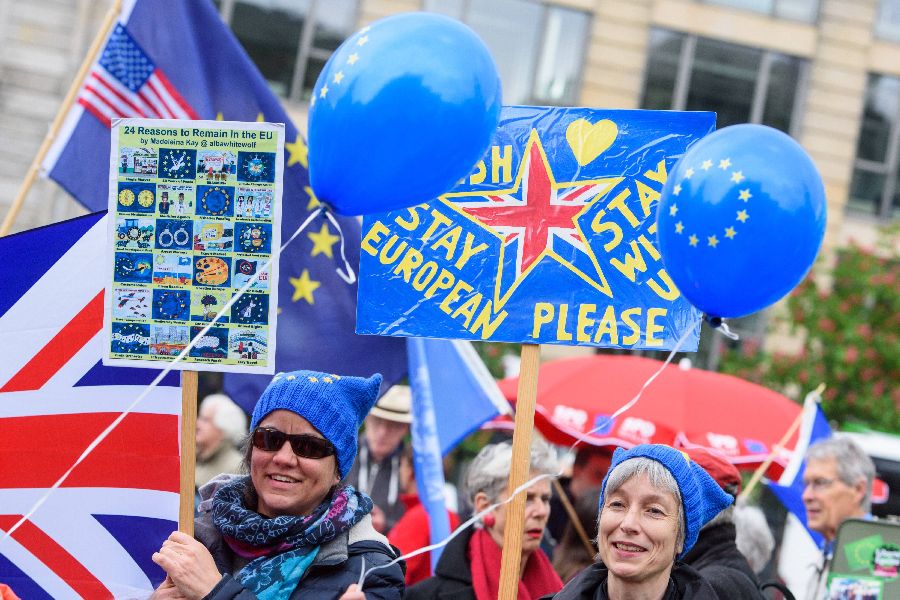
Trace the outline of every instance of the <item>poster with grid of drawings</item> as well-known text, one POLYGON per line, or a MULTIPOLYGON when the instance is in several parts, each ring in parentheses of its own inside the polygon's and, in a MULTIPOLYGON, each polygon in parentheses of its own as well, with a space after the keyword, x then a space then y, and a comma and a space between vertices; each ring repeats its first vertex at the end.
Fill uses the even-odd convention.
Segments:
POLYGON ((106 288, 104 322, 105 348, 103 364, 121 366, 160 366, 160 362, 171 362, 203 332, 195 344, 173 368, 252 373, 273 373, 277 306, 277 260, 269 261, 280 246, 284 131, 284 124, 140 119, 122 119, 114 122, 111 131, 108 251, 110 275, 106 288), (202 332, 215 319, 208 331, 202 332))

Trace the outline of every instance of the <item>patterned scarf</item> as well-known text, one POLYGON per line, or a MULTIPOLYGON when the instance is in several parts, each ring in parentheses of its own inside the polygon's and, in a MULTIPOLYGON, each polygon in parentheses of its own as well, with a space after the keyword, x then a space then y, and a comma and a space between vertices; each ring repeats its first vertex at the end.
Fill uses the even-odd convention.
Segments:
POLYGON ((282 516, 268 518, 246 507, 243 500, 251 479, 245 476, 236 479, 217 490, 213 500, 213 522, 231 549, 237 554, 251 560, 238 574, 241 584, 262 600, 286 598, 291 594, 318 553, 320 546, 352 527, 372 511, 373 503, 368 496, 357 491, 351 486, 339 486, 308 516, 282 516))

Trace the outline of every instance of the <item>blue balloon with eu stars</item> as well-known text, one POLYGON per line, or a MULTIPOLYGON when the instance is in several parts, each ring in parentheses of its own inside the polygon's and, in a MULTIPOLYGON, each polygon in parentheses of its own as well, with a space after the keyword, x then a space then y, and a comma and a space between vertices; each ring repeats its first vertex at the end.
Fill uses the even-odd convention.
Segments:
POLYGON ((501 105, 501 85, 493 59, 481 39, 464 24, 441 15, 415 11, 378 20, 347 39, 330 57, 313 88, 308 124, 308 157, 310 184, 317 198, 342 215, 363 215, 420 204, 449 191, 482 158, 497 127, 501 105))
POLYGON ((710 317, 735 318, 756 312, 774 303, 792 290, 808 272, 815 260, 824 236, 826 221, 826 200, 822 180, 812 161, 800 145, 783 132, 762 125, 744 124, 724 128, 700 140, 687 151, 667 180, 657 212, 659 247, 667 272, 686 299, 710 317))

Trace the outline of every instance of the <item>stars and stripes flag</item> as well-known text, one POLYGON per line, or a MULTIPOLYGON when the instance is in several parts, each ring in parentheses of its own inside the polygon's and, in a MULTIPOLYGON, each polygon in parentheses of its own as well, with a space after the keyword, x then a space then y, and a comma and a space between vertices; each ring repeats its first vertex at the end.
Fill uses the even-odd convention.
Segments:
MULTIPOLYGON (((113 28, 42 166, 44 173, 92 211, 107 208, 111 117, 170 117, 285 123, 285 170, 283 184, 282 239, 288 239, 319 204, 309 188, 306 143, 265 80, 209 0, 124 0, 117 25, 113 28)), ((382 372, 386 386, 406 375, 406 353, 402 339, 355 335, 357 285, 344 283, 334 269, 342 264, 338 233, 322 215, 283 252, 279 260, 279 321, 275 369, 285 371, 301 368, 361 376, 382 372)), ((270 378, 262 375, 226 375, 227 392, 249 411, 270 378)), ((359 260, 360 224, 353 218, 336 216, 346 240, 346 257, 355 270, 359 260)))
POLYGON ((169 119, 199 119, 198 115, 167 78, 121 24, 116 23, 98 60, 91 70, 77 98, 78 103, 109 128, 112 120, 118 118, 135 117, 169 119))
POLYGON ((109 598, 145 597, 165 576, 149 557, 177 526, 179 499, 178 415, 182 406, 178 373, 170 373, 122 421, 8 538, 7 534, 77 460, 93 440, 132 404, 160 372, 101 365, 106 229, 105 213, 94 214, 0 239, 0 356, 0 580, 22 598, 109 598))

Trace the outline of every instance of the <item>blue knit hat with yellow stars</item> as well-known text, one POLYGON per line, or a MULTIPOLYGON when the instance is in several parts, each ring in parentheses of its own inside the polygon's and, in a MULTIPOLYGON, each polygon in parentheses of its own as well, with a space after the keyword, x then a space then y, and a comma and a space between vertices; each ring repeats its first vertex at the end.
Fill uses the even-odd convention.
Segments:
POLYGON ((603 507, 607 484, 610 474, 624 461, 635 458, 643 457, 661 463, 671 474, 679 487, 685 520, 685 539, 682 551, 678 556, 679 560, 690 550, 696 541, 702 527, 724 509, 731 505, 733 497, 725 492, 706 471, 683 452, 662 444, 642 444, 627 450, 617 448, 614 453, 611 465, 602 484, 599 509, 603 507))
POLYGON ((303 417, 335 446, 338 466, 342 479, 350 471, 357 452, 358 430, 363 420, 377 400, 382 379, 381 375, 377 373, 368 378, 343 376, 311 371, 301 370, 292 372, 276 374, 257 402, 251 418, 251 432, 270 413, 279 409, 289 410, 303 417))

